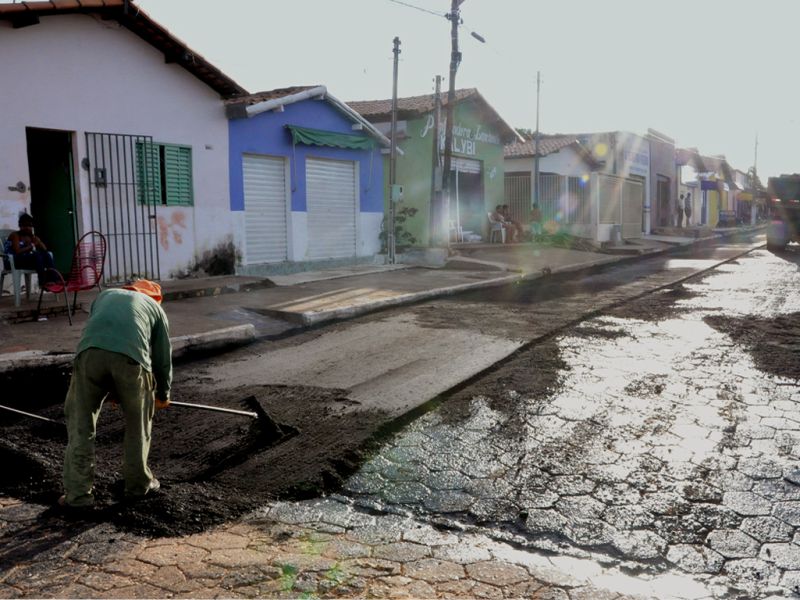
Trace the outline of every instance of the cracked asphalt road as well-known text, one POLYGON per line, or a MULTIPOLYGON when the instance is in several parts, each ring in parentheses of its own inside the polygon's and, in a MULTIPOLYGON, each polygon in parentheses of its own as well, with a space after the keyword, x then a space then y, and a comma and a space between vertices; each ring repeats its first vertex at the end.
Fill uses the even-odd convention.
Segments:
MULTIPOLYGON (((750 598, 800 593, 800 482, 791 482, 800 454, 800 361, 798 357, 800 260, 796 251, 780 255, 758 250, 696 278, 610 310, 516 354, 510 361, 463 389, 391 439, 345 486, 345 496, 357 505, 417 516, 430 522, 479 531, 496 539, 648 575, 681 572, 700 583, 708 596, 750 598), (777 375, 768 365, 781 364, 777 375), (718 322, 721 315, 734 326, 718 322)), ((531 321, 552 316, 547 301, 537 316, 537 304, 529 306, 531 321)))

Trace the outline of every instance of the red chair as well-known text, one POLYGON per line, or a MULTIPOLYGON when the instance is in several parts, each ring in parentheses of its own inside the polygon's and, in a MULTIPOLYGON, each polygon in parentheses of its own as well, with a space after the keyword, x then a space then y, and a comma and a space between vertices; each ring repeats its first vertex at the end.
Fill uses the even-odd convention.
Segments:
POLYGON ((96 286, 100 291, 105 260, 107 243, 105 237, 97 231, 90 231, 81 237, 74 248, 71 268, 66 280, 60 272, 54 269, 47 269, 45 274, 52 275, 52 280, 42 285, 37 310, 37 318, 40 310, 44 292, 59 294, 63 292, 70 325, 72 325, 72 316, 75 310, 78 292, 92 289, 96 286), (67 292, 74 292, 72 307, 69 306, 67 292))

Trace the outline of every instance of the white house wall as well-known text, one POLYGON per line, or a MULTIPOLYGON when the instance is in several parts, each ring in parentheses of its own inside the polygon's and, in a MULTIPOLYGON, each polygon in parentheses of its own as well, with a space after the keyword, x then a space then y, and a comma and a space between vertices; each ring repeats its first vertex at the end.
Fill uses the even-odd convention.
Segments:
MULTIPOLYGON (((566 176, 578 176, 589 175, 591 171, 585 161, 577 151, 570 147, 566 147, 558 152, 541 157, 539 161, 539 169, 540 173, 546 172, 555 173, 566 176)), ((510 158, 504 159, 504 166, 505 172, 529 172, 533 177, 534 167, 534 157, 510 158)))
POLYGON ((152 136, 154 141, 192 147, 194 207, 158 207, 158 232, 162 278, 178 276, 207 251, 215 251, 233 235, 232 217, 229 204, 227 120, 218 94, 178 65, 165 63, 163 54, 117 23, 79 15, 42 16, 40 24, 13 30, 8 22, 0 22, 0 75, 0 104, 4 113, 0 123, 0 228, 15 228, 19 212, 30 208, 30 194, 7 189, 19 181, 30 184, 26 149, 26 127, 47 128, 72 132, 80 232, 90 229, 88 176, 78 165, 86 153, 84 132, 119 133, 152 136))

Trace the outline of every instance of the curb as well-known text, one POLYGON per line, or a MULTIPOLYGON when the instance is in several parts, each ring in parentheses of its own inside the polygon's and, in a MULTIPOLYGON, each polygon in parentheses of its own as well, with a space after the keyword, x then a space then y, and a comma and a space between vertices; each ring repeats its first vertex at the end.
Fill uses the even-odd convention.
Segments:
POLYGON ((548 275, 565 274, 616 263, 629 262, 661 254, 666 254, 686 247, 741 234, 758 232, 760 226, 746 230, 735 230, 695 239, 689 242, 675 244, 662 248, 648 249, 640 253, 623 255, 608 255, 608 258, 560 267, 544 267, 540 272, 522 273, 471 283, 405 294, 390 298, 360 305, 320 311, 294 312, 270 309, 263 309, 259 311, 263 314, 308 327, 333 321, 349 319, 383 309, 458 294, 464 292, 503 286, 524 281, 532 281, 548 275))
POLYGON ((256 340, 256 330, 254 325, 249 323, 209 331, 197 334, 184 335, 171 338, 173 360, 192 353, 218 350, 224 348, 246 345, 256 340))
MULTIPOLYGON (((310 311, 299 313, 269 309, 260 309, 261 313, 305 326, 312 326, 331 321, 348 319, 385 308, 409 304, 424 300, 457 294, 469 291, 500 286, 522 281, 526 276, 518 274, 479 282, 461 284, 454 286, 405 294, 356 306, 351 306, 322 311, 310 311)), ((541 276, 539 273, 533 278, 541 276)))
POLYGON ((162 301, 165 302, 200 297, 217 296, 225 294, 238 293, 267 288, 275 287, 274 283, 267 279, 262 281, 258 281, 239 283, 232 283, 224 285, 182 290, 176 290, 164 292, 162 301))
POLYGON ((309 311, 300 313, 269 309, 263 309, 258 312, 305 326, 312 326, 335 320, 342 320, 355 317, 386 308, 415 303, 421 301, 453 295, 465 292, 504 286, 510 284, 535 280, 544 276, 553 274, 574 272, 618 262, 630 257, 613 256, 606 259, 553 268, 545 266, 540 272, 518 273, 474 283, 469 283, 400 295, 390 298, 360 305, 321 311, 309 311))
MULTIPOLYGON (((173 348, 173 360, 194 353, 219 350, 219 349, 246 345, 256 340, 256 331, 253 324, 243 324, 201 333, 170 338, 173 348)), ((71 366, 75 353, 69 353, 53 354, 37 350, 0 354, 0 375, 9 373, 16 370, 29 369, 62 368, 71 366)))

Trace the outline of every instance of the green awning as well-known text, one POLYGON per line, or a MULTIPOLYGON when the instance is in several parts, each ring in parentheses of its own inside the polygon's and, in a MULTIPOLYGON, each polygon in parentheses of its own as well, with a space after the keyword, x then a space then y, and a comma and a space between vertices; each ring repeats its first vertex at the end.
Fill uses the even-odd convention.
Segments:
POLYGON ((372 139, 361 135, 348 134, 291 125, 285 125, 290 131, 292 136, 293 144, 302 143, 300 144, 323 146, 351 149, 372 149, 375 145, 372 139))

